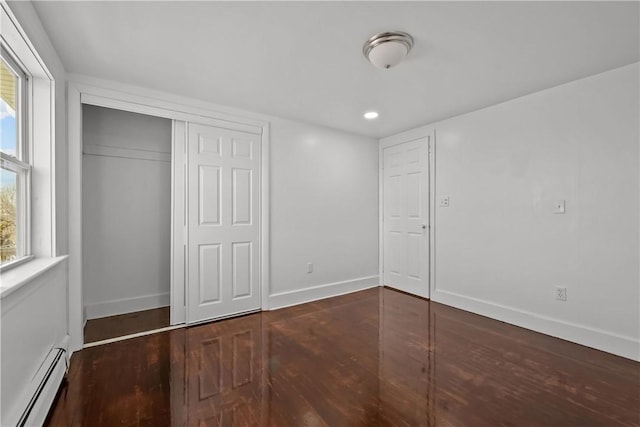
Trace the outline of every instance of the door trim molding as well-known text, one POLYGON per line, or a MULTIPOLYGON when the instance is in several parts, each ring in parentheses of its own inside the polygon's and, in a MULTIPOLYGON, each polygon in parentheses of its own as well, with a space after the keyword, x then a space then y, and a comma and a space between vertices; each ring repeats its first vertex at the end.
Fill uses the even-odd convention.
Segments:
MULTIPOLYGON (((266 117, 243 111, 163 92, 77 75, 70 75, 67 89, 68 151, 68 168, 69 198, 68 202, 69 236, 69 283, 68 306, 69 311, 68 324, 71 352, 82 349, 84 343, 83 332, 85 318, 82 279, 82 104, 88 104, 170 119, 176 121, 201 123, 219 127, 248 131, 261 135, 260 218, 260 285, 262 310, 268 310, 269 269, 269 123, 266 117)), ((172 265, 171 280, 171 290, 174 291, 174 276, 172 265)), ((172 201, 174 196, 173 181, 172 183, 172 201)), ((172 130, 172 139, 176 136, 172 130)))
POLYGON ((428 208, 429 240, 428 249, 429 253, 428 268, 428 294, 427 298, 430 300, 435 290, 435 237, 436 231, 434 226, 435 222, 435 132, 434 126, 425 126, 380 139, 379 140, 379 155, 378 159, 379 165, 379 270, 380 286, 385 286, 384 279, 384 193, 384 150, 393 146, 415 141, 423 138, 427 138, 429 156, 428 163, 428 208))
POLYGON ((171 276, 170 283, 171 288, 170 297, 170 324, 175 325, 186 322, 186 242, 186 165, 186 121, 172 120, 171 177, 171 245, 170 272, 171 276), (177 204, 176 200, 180 200, 183 205, 177 204))

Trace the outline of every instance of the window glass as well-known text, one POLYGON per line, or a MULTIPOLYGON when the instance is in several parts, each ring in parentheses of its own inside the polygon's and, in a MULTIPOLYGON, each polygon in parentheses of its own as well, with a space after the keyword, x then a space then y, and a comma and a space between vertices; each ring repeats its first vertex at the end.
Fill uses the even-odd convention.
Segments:
POLYGON ((0 66, 0 151, 15 157, 20 158, 19 147, 18 119, 17 112, 19 107, 18 103, 19 93, 19 77, 11 68, 3 57, 0 66))
POLYGON ((17 223, 18 213, 17 194, 18 174, 10 170, 4 168, 0 168, 0 263, 13 260, 16 256, 18 242, 17 223))
POLYGON ((22 258, 27 255, 28 247, 27 237, 29 217, 24 209, 28 209, 28 185, 30 177, 30 166, 26 161, 25 144, 23 140, 25 134, 22 130, 24 125, 23 96, 23 87, 27 80, 26 75, 3 47, 0 65, 0 266, 11 260, 22 258))

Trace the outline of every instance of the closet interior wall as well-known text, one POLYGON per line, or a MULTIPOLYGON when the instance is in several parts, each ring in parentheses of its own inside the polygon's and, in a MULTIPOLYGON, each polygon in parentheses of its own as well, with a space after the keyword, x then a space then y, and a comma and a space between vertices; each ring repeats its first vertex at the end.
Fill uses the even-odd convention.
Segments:
POLYGON ((168 306, 170 302, 171 188, 171 120, 162 118, 83 104, 83 287, 85 320, 168 306))

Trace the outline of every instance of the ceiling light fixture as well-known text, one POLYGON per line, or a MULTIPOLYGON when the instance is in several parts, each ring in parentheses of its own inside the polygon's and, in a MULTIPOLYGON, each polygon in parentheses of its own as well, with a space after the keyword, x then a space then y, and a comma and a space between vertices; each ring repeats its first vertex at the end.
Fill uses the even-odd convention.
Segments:
POLYGON ((379 113, 374 111, 369 111, 364 114, 364 118, 368 120, 372 120, 377 118, 379 115, 379 113))
POLYGON ((413 45, 413 37, 407 33, 398 31, 378 33, 367 40, 363 47, 363 55, 375 66, 382 69, 388 69, 400 63, 410 51, 413 45))

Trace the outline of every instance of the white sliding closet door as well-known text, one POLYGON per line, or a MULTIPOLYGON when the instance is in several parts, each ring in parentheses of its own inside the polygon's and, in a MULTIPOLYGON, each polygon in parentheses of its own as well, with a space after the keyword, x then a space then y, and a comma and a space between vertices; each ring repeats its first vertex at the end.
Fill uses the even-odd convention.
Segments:
POLYGON ((191 323, 240 313, 260 308, 260 199, 259 179, 260 175, 260 135, 238 131, 190 123, 188 127, 188 215, 188 239, 187 322, 191 323))

